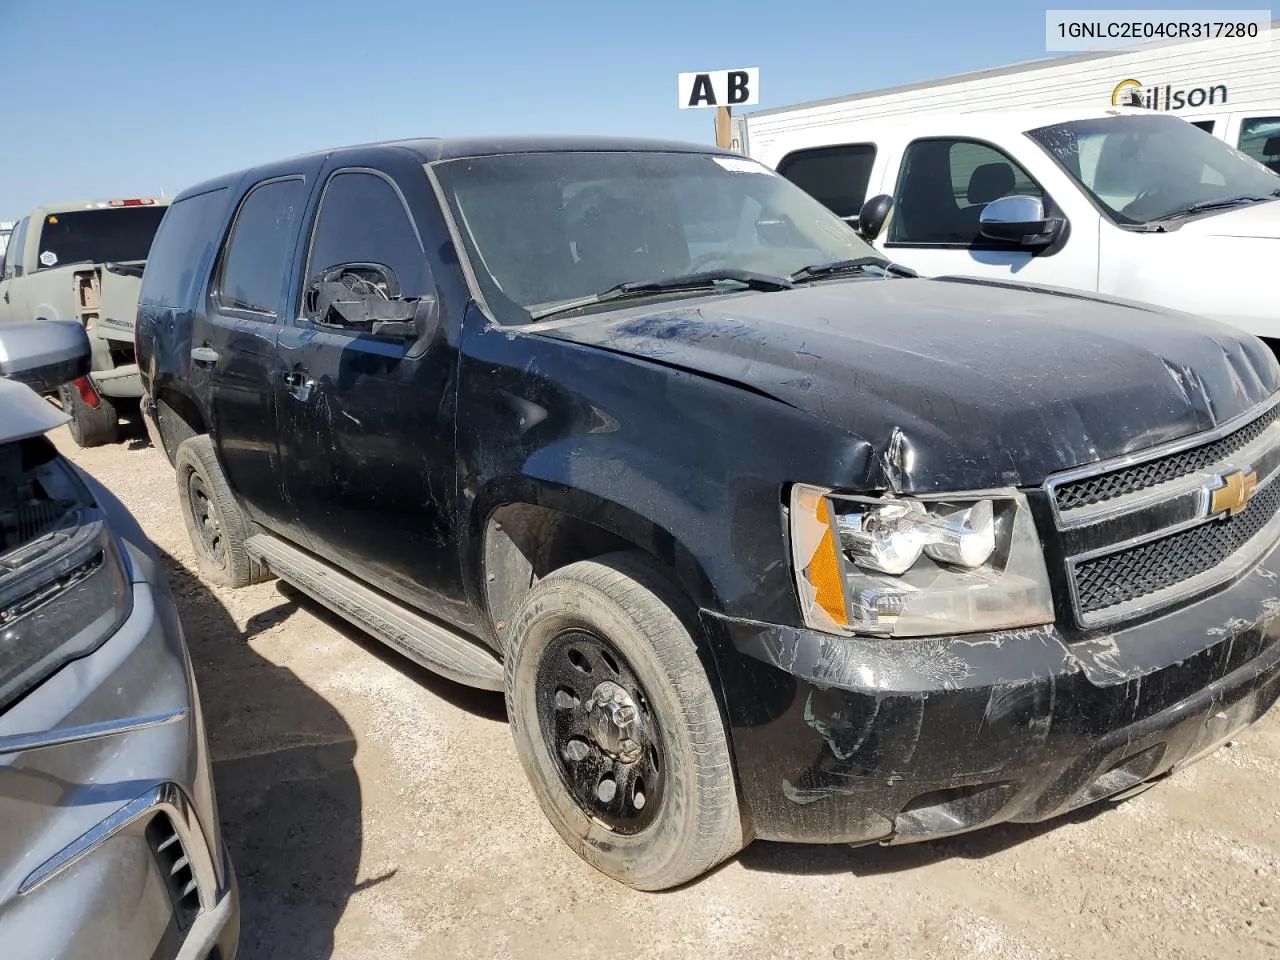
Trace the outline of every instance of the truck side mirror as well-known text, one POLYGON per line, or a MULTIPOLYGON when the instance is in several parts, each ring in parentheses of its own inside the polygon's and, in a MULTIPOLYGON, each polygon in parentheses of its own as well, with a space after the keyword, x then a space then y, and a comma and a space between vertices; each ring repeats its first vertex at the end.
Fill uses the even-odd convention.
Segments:
POLYGON ((316 322, 334 326, 366 328, 375 320, 407 319, 408 315, 399 302, 400 286, 394 271, 385 264, 361 262, 342 264, 328 268, 313 277, 307 288, 304 305, 307 316, 316 322), (396 305, 396 309, 380 309, 381 304, 396 305))
POLYGON ((84 327, 76 321, 39 320, 0 325, 0 376, 27 384, 38 393, 52 393, 64 384, 89 375, 91 363, 91 349, 84 327))
POLYGON ((892 211, 893 205, 893 198, 889 195, 883 194, 872 197, 866 200, 860 209, 856 228, 859 235, 868 242, 873 242, 880 234, 892 211))
POLYGON ((1060 218, 1047 217, 1042 199, 1028 196, 1009 196, 992 201, 985 206, 979 217, 979 233, 985 238, 1028 248, 1042 248, 1050 245, 1059 237, 1065 221, 1060 218))

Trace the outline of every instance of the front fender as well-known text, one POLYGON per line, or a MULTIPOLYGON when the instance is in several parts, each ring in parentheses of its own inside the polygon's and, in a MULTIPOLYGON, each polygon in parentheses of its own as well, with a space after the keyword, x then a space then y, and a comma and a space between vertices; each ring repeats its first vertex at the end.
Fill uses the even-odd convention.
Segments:
POLYGON ((510 330, 472 324, 464 335, 459 382, 457 446, 467 584, 480 582, 485 522, 502 503, 521 502, 561 509, 605 529, 668 563, 696 602, 725 615, 798 625, 800 621, 789 563, 782 494, 793 480, 846 487, 867 477, 870 448, 867 442, 797 409, 746 388, 624 354, 510 330))

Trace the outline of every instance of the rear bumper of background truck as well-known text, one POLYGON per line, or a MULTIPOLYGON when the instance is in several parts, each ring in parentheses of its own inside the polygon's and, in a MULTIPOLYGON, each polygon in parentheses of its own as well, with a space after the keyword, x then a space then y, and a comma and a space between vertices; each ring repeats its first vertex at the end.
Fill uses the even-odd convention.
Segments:
POLYGON ((906 842, 958 833, 1004 821, 1039 821, 1130 791, 1198 758, 1264 714, 1280 695, 1280 550, 1226 588, 1183 609, 1132 627, 1069 643, 1053 625, 988 634, 912 639, 857 639, 703 613, 724 689, 741 792, 757 837, 774 840, 841 843, 906 842))
POLYGON ((112 369, 93 371, 89 377, 98 393, 111 399, 136 399, 142 397, 143 389, 137 364, 126 364, 112 369))

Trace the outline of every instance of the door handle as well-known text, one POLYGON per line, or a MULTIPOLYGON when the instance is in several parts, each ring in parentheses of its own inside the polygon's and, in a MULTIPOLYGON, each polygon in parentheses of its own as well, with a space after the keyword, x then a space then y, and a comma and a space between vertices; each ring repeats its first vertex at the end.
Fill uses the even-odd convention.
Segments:
POLYGON ((300 401, 305 402, 309 399, 312 391, 316 385, 316 381, 308 376, 302 370, 296 370, 283 374, 283 380, 287 392, 300 401))
POLYGON ((212 365, 216 364, 219 359, 219 353, 208 346, 199 346, 191 349, 190 353, 191 359, 197 363, 212 365))
POLYGON ((9 291, 6 289, 3 294, 3 300, 7 305, 10 301, 9 291))

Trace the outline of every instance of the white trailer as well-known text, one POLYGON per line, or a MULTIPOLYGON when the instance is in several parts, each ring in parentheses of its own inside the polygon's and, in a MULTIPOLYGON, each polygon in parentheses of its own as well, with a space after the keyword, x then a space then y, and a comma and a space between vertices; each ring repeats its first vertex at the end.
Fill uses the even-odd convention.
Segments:
POLYGON ((1248 148, 1256 145, 1239 140, 1249 115, 1280 115, 1280 21, 1275 21, 1253 41, 1164 41, 1118 50, 1048 58, 924 82, 746 114, 739 118, 738 138, 743 152, 759 158, 774 142, 805 130, 924 113, 953 113, 1048 107, 1099 108, 1130 103, 1135 94, 1143 107, 1186 117, 1234 146, 1248 148))

